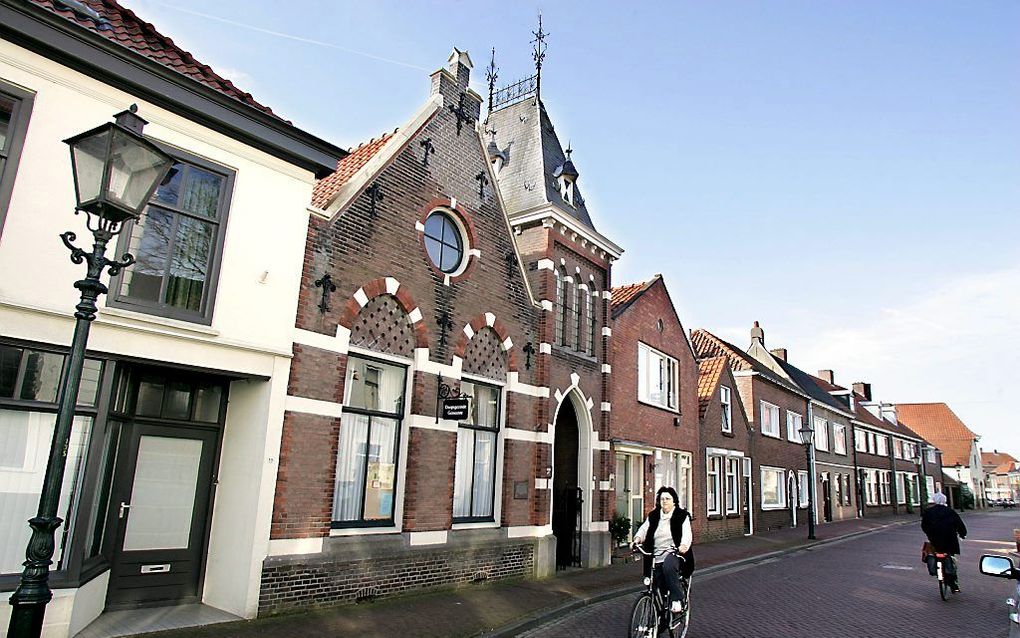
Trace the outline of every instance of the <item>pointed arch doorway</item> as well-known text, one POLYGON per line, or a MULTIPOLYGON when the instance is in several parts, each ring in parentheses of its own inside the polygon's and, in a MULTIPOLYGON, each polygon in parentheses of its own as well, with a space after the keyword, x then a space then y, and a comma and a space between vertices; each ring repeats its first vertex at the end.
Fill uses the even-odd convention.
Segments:
POLYGON ((579 469, 578 464, 579 440, 579 427, 577 415, 572 401, 568 398, 563 398, 556 417, 553 451, 552 520, 553 533, 556 539, 556 569, 564 569, 572 566, 581 567, 581 543, 583 500, 582 491, 578 484, 579 469))

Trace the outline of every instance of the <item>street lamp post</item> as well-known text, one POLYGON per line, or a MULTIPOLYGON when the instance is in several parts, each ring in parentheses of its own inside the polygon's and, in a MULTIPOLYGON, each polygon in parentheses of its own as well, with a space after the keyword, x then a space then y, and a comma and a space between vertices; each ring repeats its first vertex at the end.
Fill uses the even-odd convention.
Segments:
POLYGON ((64 522, 57 515, 68 446, 91 323, 95 318, 98 297, 109 290, 99 279, 107 268, 112 276, 134 263, 134 257, 127 253, 119 262, 105 258, 108 242, 120 232, 123 222, 137 218, 172 165, 172 159, 141 135, 145 120, 136 115, 137 107, 133 105, 130 110, 117 114, 115 120, 64 141, 70 145, 76 197, 76 212, 85 212, 87 226, 95 239, 91 253, 74 246, 76 235, 71 230, 60 235, 75 264, 87 263, 87 275, 73 285, 82 293, 74 315, 76 320, 69 356, 58 393, 58 410, 37 515, 28 521, 32 531, 20 584, 9 600, 13 608, 7 634, 13 638, 37 638, 41 634, 46 605, 53 597, 47 580, 55 546, 54 531, 64 522))
POLYGON ((918 479, 920 495, 920 500, 919 509, 923 512, 928 501, 925 462, 924 456, 930 448, 928 445, 920 444, 914 460, 919 470, 918 475, 918 479))
POLYGON ((808 540, 815 540, 815 504, 813 494, 814 470, 812 466, 813 428, 809 423, 805 422, 799 431, 803 443, 805 447, 809 480, 808 489, 808 540))

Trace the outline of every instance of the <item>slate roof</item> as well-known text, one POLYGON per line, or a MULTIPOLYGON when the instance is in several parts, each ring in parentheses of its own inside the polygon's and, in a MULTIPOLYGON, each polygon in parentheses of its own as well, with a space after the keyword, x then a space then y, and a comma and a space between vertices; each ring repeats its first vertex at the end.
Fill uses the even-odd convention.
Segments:
MULTIPOLYGON (((854 419, 861 423, 885 430, 892 433, 907 437, 921 439, 931 443, 922 435, 914 431, 899 420, 894 423, 876 416, 869 410, 860 404, 867 401, 860 393, 853 392, 854 400, 854 419)), ((820 389, 826 392, 837 391, 846 392, 847 388, 834 384, 813 375, 808 375, 820 389)), ((843 411, 848 411, 848 406, 833 396, 843 411)), ((942 448, 936 444, 936 447, 942 448)))
POLYGON ((700 360, 698 364, 699 368, 698 387, 699 411, 699 419, 703 420, 708 409, 713 399, 728 360, 727 356, 717 356, 700 360))
POLYGON ((553 204, 586 227, 595 229, 579 187, 579 179, 574 185, 575 207, 563 199, 554 173, 565 164, 567 158, 547 112, 540 100, 531 98, 494 111, 488 115, 487 126, 496 131, 495 140, 497 148, 507 155, 506 161, 498 176, 500 192, 510 214, 548 204, 553 204))
POLYGON ((735 372, 744 371, 753 371, 775 384, 799 394, 805 394, 795 384, 777 374, 748 354, 704 329, 697 329, 691 333, 691 342, 698 359, 720 356, 724 356, 728 358, 731 369, 735 372))
POLYGON ((325 208, 344 184, 352 178, 371 158, 377 154, 396 133, 398 129, 383 135, 360 145, 338 161, 336 171, 330 175, 318 181, 313 191, 311 203, 314 207, 325 208))
POLYGON ((817 383, 822 380, 812 375, 781 359, 776 358, 778 364, 802 390, 812 398, 824 404, 828 407, 845 413, 849 412, 848 406, 844 404, 833 396, 826 390, 817 383))
POLYGON ((912 404, 896 404, 897 414, 900 421, 943 451, 943 462, 945 466, 969 465, 972 445, 977 435, 966 426, 945 403, 916 403, 912 404))
POLYGON ((643 282, 614 287, 611 292, 611 314, 614 319, 635 301, 659 279, 662 275, 657 275, 650 280, 643 282))
POLYGON ((86 29, 210 88, 260 111, 281 119, 270 108, 259 103, 248 93, 240 89, 229 80, 219 75, 210 67, 196 60, 193 55, 176 45, 173 40, 159 33, 153 25, 141 19, 131 10, 118 4, 115 0, 78 0, 84 7, 85 11, 74 11, 67 6, 54 0, 27 0, 32 4, 58 15, 86 29))

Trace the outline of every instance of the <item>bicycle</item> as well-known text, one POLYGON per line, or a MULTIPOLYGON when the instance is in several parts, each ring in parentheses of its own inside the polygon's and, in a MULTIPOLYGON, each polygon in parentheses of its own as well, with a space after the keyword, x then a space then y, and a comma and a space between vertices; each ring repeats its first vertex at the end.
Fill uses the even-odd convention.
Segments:
MULTIPOLYGON (((685 638, 689 629, 690 611, 690 596, 691 578, 681 576, 681 586, 685 590, 682 612, 674 614, 671 610, 671 602, 667 593, 662 592, 655 580, 655 571, 653 567, 651 575, 644 578, 645 589, 635 602, 632 609, 629 634, 629 638, 657 638, 661 635, 667 635, 671 638, 685 638)), ((639 546, 634 546, 635 553, 640 552, 643 556, 658 557, 677 550, 673 548, 650 553, 645 551, 639 546)), ((684 559, 681 555, 676 554, 682 564, 684 559)))
POLYGON ((937 552, 934 555, 936 563, 936 573, 939 586, 939 590, 940 596, 943 601, 948 601, 953 590, 946 580, 949 562, 952 561, 952 557, 945 553, 937 552))

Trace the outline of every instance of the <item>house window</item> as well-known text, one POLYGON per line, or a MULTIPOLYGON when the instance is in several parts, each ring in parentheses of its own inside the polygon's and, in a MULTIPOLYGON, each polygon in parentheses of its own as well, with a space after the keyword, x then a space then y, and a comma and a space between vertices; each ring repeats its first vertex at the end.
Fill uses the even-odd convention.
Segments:
POLYGON ((555 310, 556 314, 554 327, 556 344, 564 344, 565 300, 565 276, 558 269, 554 271, 556 291, 555 310))
POLYGON ((586 313, 588 321, 588 327, 587 354, 591 356, 595 356, 595 345, 597 342, 597 331, 598 323, 595 314, 595 309, 596 305, 594 301, 598 293, 592 290, 591 293, 585 296, 586 304, 586 313))
POLYGON ((762 509, 781 509, 787 507, 785 470, 775 468, 761 467, 761 499, 762 509))
POLYGON ((2 231, 17 172, 18 165, 26 134, 34 98, 32 93, 0 81, 0 234, 2 231))
POLYGON ((909 480, 907 475, 902 473, 898 473, 897 490, 897 504, 906 504, 906 496, 909 490, 909 480))
MULTIPOLYGON (((26 521, 36 515, 56 420, 58 388, 66 357, 61 354, 16 346, 0 344, 0 539, 0 574, 21 574, 31 530, 26 521)), ((97 396, 103 365, 95 359, 85 359, 78 401, 66 450, 65 467, 58 503, 58 514, 67 524, 56 532, 55 569, 65 569, 65 556, 72 535, 65 533, 77 516, 79 493, 84 476, 85 454, 92 430, 97 396)))
POLYGON ((333 509, 333 527, 344 527, 392 525, 397 477, 397 456, 403 412, 406 368, 360 357, 351 356, 348 360, 343 413, 338 446, 333 509))
POLYGON ((904 445, 904 441, 897 439, 893 439, 893 452, 894 458, 899 459, 904 459, 903 453, 904 445))
POLYGON ((797 486, 798 484, 799 507, 804 508, 808 507, 809 497, 809 490, 810 486, 808 472, 804 471, 798 471, 797 475, 798 479, 797 486))
POLYGON ((934 477, 930 476, 925 476, 925 480, 928 498, 930 499, 933 494, 935 493, 936 489, 934 477))
POLYGON ((493 520, 493 511, 497 442, 499 425, 500 391, 498 387, 463 381, 461 385, 461 396, 468 396, 469 410, 468 418, 458 426, 453 516, 456 522, 487 520, 493 520))
POLYGON ((135 256, 136 263, 114 278, 109 305, 173 318, 211 324, 213 302, 225 233, 227 214, 234 176, 232 171, 192 156, 183 157, 183 152, 165 148, 176 158, 172 167, 139 219, 126 223, 120 238, 118 254, 128 252, 135 256))
POLYGON ((459 225, 450 214, 442 210, 436 210, 429 214, 425 222, 424 239, 427 254, 432 264, 444 273, 451 274, 456 273, 460 270, 464 260, 464 237, 459 225))
POLYGON ((847 451, 846 432, 846 425, 835 423, 833 425, 833 450, 835 454, 846 455, 847 451))
POLYGON ((814 418, 814 436, 816 448, 821 451, 829 451, 829 442, 828 425, 826 420, 821 418, 814 418))
POLYGON ((655 457, 655 491, 664 486, 675 487, 679 498, 678 505, 686 509, 690 509, 691 459, 691 454, 683 452, 674 452, 663 450, 656 450, 655 457))
POLYGON ((740 458, 726 458, 726 514, 737 513, 739 506, 739 488, 740 458))
POLYGON ((779 421, 779 407, 763 401, 761 403, 761 431, 763 435, 780 438, 779 421))
POLYGON ((884 457, 888 457, 889 453, 888 446, 888 437, 883 435, 878 435, 876 438, 876 454, 884 457))
POLYGON ((725 386, 720 386, 720 394, 722 421, 722 431, 728 433, 732 433, 731 391, 729 387, 725 386))
POLYGON ((845 484, 844 493, 845 501, 845 505, 852 505, 852 498, 851 477, 848 473, 843 476, 845 484))
POLYGON ((582 295, 587 296, 586 291, 582 290, 581 285, 575 284, 573 288, 572 311, 573 315, 572 320, 573 346, 574 350, 580 351, 582 349, 583 317, 581 310, 581 299, 582 295))
POLYGON ((799 431, 801 429, 802 421, 801 415, 793 412, 787 411, 787 440, 799 444, 803 442, 802 437, 799 431))
POLYGON ((875 432, 867 432, 867 452, 871 454, 875 454, 877 447, 876 439, 877 439, 875 432))
POLYGON ((843 478, 841 474, 837 474, 833 477, 835 480, 835 504, 843 504, 843 478))
POLYGON ((866 433, 860 430, 854 430, 854 438, 855 450, 859 452, 867 452, 866 433))
POLYGON ((881 500, 882 504, 888 504, 891 502, 890 487, 891 480, 889 471, 883 471, 880 473, 881 483, 881 500))
POLYGON ((678 365, 677 360, 654 349, 642 343, 638 343, 638 389, 640 401, 672 410, 677 410, 678 365))
POLYGON ((721 513, 720 502, 721 472, 723 458, 719 456, 712 456, 709 458, 707 480, 707 510, 710 515, 716 515, 721 513))

